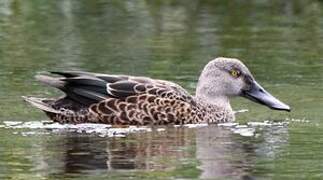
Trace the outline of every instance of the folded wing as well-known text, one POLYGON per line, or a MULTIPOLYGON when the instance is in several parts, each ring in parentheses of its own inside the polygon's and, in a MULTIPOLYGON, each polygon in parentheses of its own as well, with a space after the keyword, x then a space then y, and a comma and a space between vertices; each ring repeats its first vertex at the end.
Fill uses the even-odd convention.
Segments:
MULTIPOLYGON (((65 72, 51 72, 51 74, 56 74, 64 77, 60 77, 52 78, 51 81, 58 81, 60 86, 54 86, 65 92, 68 97, 85 105, 89 105, 96 102, 106 99, 111 98, 123 99, 127 97, 132 96, 144 94, 149 94, 162 96, 166 97, 169 96, 173 96, 180 99, 184 101, 190 101, 191 97, 189 93, 177 84, 167 81, 151 79, 152 78, 134 76, 118 75, 113 75, 93 73, 76 71, 67 71, 65 72)), ((41 81, 52 86, 51 84, 39 78, 36 78, 41 81)))
POLYGON ((88 108, 102 123, 117 124, 141 124, 148 124, 151 122, 165 122, 171 120, 175 121, 179 117, 180 111, 184 114, 184 109, 188 111, 194 102, 190 94, 186 92, 183 88, 178 85, 168 81, 158 80, 145 77, 101 74, 76 71, 68 71, 64 72, 53 72, 49 75, 39 75, 36 79, 50 86, 56 87, 64 92, 66 96, 54 104, 58 109, 68 99, 69 104, 72 101, 80 107, 88 108), (52 75, 60 75, 54 77, 52 75))

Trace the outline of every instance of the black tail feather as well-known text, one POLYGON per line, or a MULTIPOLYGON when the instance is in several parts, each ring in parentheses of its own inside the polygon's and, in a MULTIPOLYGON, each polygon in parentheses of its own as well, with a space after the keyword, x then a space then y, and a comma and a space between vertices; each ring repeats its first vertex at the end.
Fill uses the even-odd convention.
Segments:
POLYGON ((52 74, 60 75, 65 77, 55 77, 48 75, 44 74, 36 75, 36 79, 45 84, 59 89, 65 93, 67 98, 72 100, 83 105, 88 106, 92 104, 103 100, 107 98, 112 97, 107 94, 106 87, 107 82, 94 76, 89 75, 92 73, 80 72, 70 72, 49 72, 52 74))

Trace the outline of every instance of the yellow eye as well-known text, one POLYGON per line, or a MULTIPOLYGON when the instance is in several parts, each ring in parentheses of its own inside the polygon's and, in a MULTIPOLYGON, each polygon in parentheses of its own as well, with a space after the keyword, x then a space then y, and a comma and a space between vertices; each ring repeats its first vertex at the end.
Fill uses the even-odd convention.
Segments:
POLYGON ((236 70, 231 70, 230 73, 234 78, 238 78, 240 75, 240 71, 236 70))

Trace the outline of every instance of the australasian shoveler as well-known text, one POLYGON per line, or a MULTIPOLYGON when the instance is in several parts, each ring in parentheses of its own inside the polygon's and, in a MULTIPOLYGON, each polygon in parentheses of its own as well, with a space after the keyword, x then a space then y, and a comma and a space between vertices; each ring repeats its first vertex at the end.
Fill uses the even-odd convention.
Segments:
POLYGON ((41 74, 36 76, 36 79, 45 84, 59 89, 66 94, 62 97, 57 99, 53 99, 30 97, 23 97, 27 102, 45 112, 53 121, 61 123, 103 123, 115 125, 154 125, 204 123, 217 123, 231 121, 235 119, 234 113, 231 107, 229 99, 236 96, 241 96, 273 109, 290 111, 290 107, 274 97, 262 88, 256 81, 246 66, 237 59, 220 57, 209 62, 204 68, 199 78, 196 90, 195 96, 190 95, 187 91, 177 84, 167 81, 135 76, 101 74, 77 71, 55 72, 49 72, 60 77, 41 74))

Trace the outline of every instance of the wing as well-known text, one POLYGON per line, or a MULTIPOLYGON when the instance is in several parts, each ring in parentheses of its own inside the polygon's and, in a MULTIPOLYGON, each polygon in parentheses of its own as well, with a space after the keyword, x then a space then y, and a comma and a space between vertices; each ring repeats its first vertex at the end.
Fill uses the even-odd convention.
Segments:
POLYGON ((38 75, 37 79, 42 82, 51 86, 58 88, 64 92, 68 98, 86 106, 111 98, 123 100, 131 96, 137 96, 145 94, 157 96, 163 98, 168 98, 191 102, 192 98, 188 92, 180 86, 172 82, 144 77, 120 75, 113 75, 93 73, 77 71, 66 71, 64 72, 51 72, 51 74, 59 75, 63 77, 53 77, 46 75, 38 75))
MULTIPOLYGON (((78 103, 82 106, 88 108, 90 113, 94 118, 89 119, 88 122, 98 122, 110 124, 131 124, 136 125, 159 124, 170 124, 168 123, 180 124, 186 121, 192 122, 194 115, 194 107, 195 102, 190 94, 180 86, 172 82, 144 77, 100 74, 84 72, 52 72, 50 73, 61 77, 53 77, 46 75, 37 76, 37 79, 49 85, 61 89, 67 96, 62 100, 68 99, 78 103)), ((61 104, 59 100, 56 104, 61 104)), ((77 118, 72 120, 76 122, 77 118)), ((62 105, 57 105, 57 107, 62 105)))

